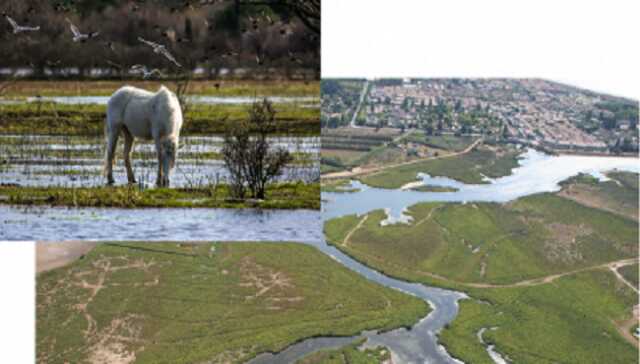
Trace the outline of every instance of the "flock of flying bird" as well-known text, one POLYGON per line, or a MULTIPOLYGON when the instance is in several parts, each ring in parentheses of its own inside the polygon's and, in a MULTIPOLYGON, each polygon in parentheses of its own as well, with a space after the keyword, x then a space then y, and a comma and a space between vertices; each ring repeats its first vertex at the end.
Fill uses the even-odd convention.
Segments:
MULTIPOLYGON (((183 67, 170 52, 165 45, 147 40, 141 37, 137 37, 140 42, 152 48, 153 52, 165 58, 170 62, 179 68, 183 67)), ((97 32, 82 33, 78 27, 67 18, 65 18, 69 25, 73 38, 73 42, 85 42, 90 39, 97 37, 101 33, 97 32)), ((13 34, 32 32, 36 32, 40 30, 40 26, 19 25, 14 19, 4 12, 3 17, 8 21, 13 30, 13 34)), ((144 65, 137 64, 130 67, 130 72, 137 74, 141 74, 145 80, 154 76, 154 75, 163 76, 162 72, 156 68, 150 70, 144 65)), ((256 17, 249 16, 249 20, 251 27, 254 31, 258 30, 260 19, 256 17)), ((302 64, 302 60, 296 56, 293 52, 289 51, 287 56, 291 62, 302 64)), ((220 55, 223 59, 240 55, 231 49, 220 55)), ((265 57, 257 51, 255 58, 258 65, 263 65, 265 57)), ((270 25, 275 25, 274 20, 267 14, 263 14, 262 18, 270 25)), ((280 35, 285 36, 290 35, 290 31, 283 27, 280 30, 280 35)), ((206 5, 214 3, 217 0, 202 0, 200 5, 206 5)), ((109 48, 113 49, 113 42, 106 42, 109 48)), ((205 19, 205 24, 211 31, 212 27, 205 19)), ((248 33, 249 29, 243 28, 242 33, 248 33)), ((187 6, 194 7, 187 2, 187 6)), ((133 11, 138 11, 134 7, 133 11)))

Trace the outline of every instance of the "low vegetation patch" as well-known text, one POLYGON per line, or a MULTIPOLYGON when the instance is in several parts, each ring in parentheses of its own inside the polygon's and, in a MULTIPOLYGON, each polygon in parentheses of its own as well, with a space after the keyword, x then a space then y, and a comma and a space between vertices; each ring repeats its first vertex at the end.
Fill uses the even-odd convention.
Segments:
POLYGON ((584 205, 607 210, 635 220, 639 220, 638 203, 638 185, 639 177, 638 173, 626 172, 611 172, 607 174, 610 180, 601 182, 594 177, 588 174, 582 174, 571 178, 561 183, 563 189, 560 193, 560 195, 584 205))
POLYGON ((466 136, 442 135, 425 135, 424 133, 414 132, 404 139, 409 142, 426 145, 426 146, 443 150, 454 152, 462 151, 472 144, 476 140, 472 137, 466 136))
POLYGON ((49 363, 111 362, 126 363, 190 363, 211 362, 242 363, 263 352, 277 352, 298 341, 315 336, 352 336, 366 329, 389 329, 410 325, 427 313, 428 307, 423 301, 391 289, 384 288, 361 277, 311 247, 292 243, 214 243, 198 244, 154 243, 105 243, 98 246, 82 258, 68 266, 39 274, 37 278, 37 361, 49 363))
POLYGON ((442 186, 430 185, 420 185, 422 186, 413 187, 410 189, 414 191, 425 192, 454 192, 458 191, 458 189, 453 187, 442 186))
POLYGON ((344 179, 337 180, 329 180, 322 183, 321 192, 345 193, 351 193, 360 191, 360 189, 351 187, 351 181, 344 179))
POLYGON ((423 203, 409 207, 408 213, 413 219, 413 223, 381 226, 380 222, 386 218, 386 213, 381 210, 370 212, 365 222, 351 234, 348 245, 343 244, 345 234, 357 226, 359 219, 353 215, 329 221, 324 225, 327 239, 341 249, 378 269, 408 279, 443 285, 455 285, 460 282, 479 284, 509 284, 637 256, 638 252, 637 240, 638 230, 637 223, 609 212, 590 208, 551 194, 540 194, 523 198, 506 205, 494 203, 423 203))
MULTIPOLYGON (((364 218, 352 215, 326 221, 324 228, 327 241, 358 260, 388 275, 409 281, 465 291, 471 298, 460 302, 459 316, 442 331, 439 338, 450 354, 468 363, 494 363, 476 335, 484 327, 483 341, 514 363, 619 363, 634 362, 637 358, 637 346, 621 333, 619 324, 632 318, 632 308, 638 304, 637 293, 611 271, 609 262, 638 258, 638 222, 611 211, 589 207, 555 194, 545 193, 521 198, 507 204, 483 203, 422 203, 410 207, 406 213, 414 218, 410 224, 379 226, 386 215, 382 210, 372 211, 364 218)), ((638 286, 638 264, 630 264, 617 269, 626 280, 638 286)))
MULTIPOLYGON (((65 104, 60 104, 49 102, 30 102, 25 103, 6 105, 0 105, 0 134, 39 134, 62 135, 103 135, 106 105, 90 104, 85 105, 65 104)), ((226 130, 225 126, 227 121, 245 120, 248 109, 248 105, 214 105, 192 104, 185 115, 181 135, 200 135, 223 134, 226 130)), ((318 107, 303 107, 293 104, 276 104, 278 128, 276 135, 319 135, 319 117, 320 113, 318 107)))
POLYGON ((560 278, 552 283, 529 287, 491 289, 472 289, 468 292, 473 299, 460 301, 459 316, 440 333, 440 340, 451 354, 467 363, 494 364, 476 334, 481 328, 498 327, 494 330, 486 330, 483 335, 484 342, 495 345, 495 350, 515 363, 632 363, 637 361, 638 349, 625 340, 616 329, 614 321, 631 318, 631 306, 638 304, 637 294, 618 280, 608 270, 597 270, 560 278))
POLYGON ((187 208, 245 208, 250 207, 270 209, 320 209, 320 183, 307 184, 303 183, 278 183, 267 186, 265 199, 261 200, 246 199, 242 200, 232 199, 228 185, 221 184, 209 187, 193 188, 174 188, 140 189, 134 186, 70 188, 54 187, 22 187, 0 186, 0 203, 6 204, 29 205, 44 205, 82 207, 107 207, 130 208, 160 207, 187 208))
POLYGON ((380 172, 360 177, 363 183, 374 187, 395 189, 416 180, 418 173, 426 173, 432 176, 442 176, 454 179, 467 184, 477 184, 486 183, 485 177, 496 178, 509 175, 512 169, 518 166, 517 151, 513 150, 498 153, 495 149, 481 147, 465 154, 451 157, 431 159, 427 160, 385 169, 380 172))

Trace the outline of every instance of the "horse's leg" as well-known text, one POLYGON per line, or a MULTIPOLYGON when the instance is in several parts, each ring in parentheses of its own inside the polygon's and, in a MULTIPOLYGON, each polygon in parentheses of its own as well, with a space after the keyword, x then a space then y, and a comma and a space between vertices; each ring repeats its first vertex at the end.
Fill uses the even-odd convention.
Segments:
POLYGON ((126 170, 129 185, 130 184, 135 184, 136 182, 134 174, 132 169, 131 162, 131 153, 133 149, 134 139, 133 135, 129 132, 127 128, 123 128, 125 140, 124 143, 124 159, 126 170))
POLYGON ((161 142, 159 138, 155 138, 156 149, 158 162, 158 170, 156 183, 157 187, 163 187, 163 176, 162 161, 163 161, 162 154, 163 156, 162 150, 162 146, 161 142))
POLYGON ((107 155, 105 168, 107 177, 107 182, 109 185, 113 185, 115 181, 113 177, 113 167, 115 155, 115 152, 120 131, 120 127, 112 126, 109 131, 107 137, 107 149, 106 153, 107 155))

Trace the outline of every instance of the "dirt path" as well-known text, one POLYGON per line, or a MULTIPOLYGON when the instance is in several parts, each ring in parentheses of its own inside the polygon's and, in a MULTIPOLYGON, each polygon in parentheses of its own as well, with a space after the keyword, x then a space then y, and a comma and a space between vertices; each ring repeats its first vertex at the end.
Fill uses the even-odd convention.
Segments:
POLYGON ((70 241, 64 242, 36 242, 36 272, 39 273, 43 272, 64 266, 72 262, 91 251, 97 244, 92 242, 70 241))
MULTIPOLYGON (((472 288, 503 288, 526 287, 550 283, 560 278, 571 275, 592 270, 605 269, 611 269, 611 267, 618 267, 631 264, 638 262, 638 258, 629 258, 588 267, 538 278, 530 279, 508 284, 475 283, 458 281, 436 274, 419 270, 415 272, 425 276, 426 276, 449 283, 472 288)), ((397 264, 391 263, 380 257, 358 250, 358 253, 363 255, 370 259, 393 265, 402 269, 407 268, 397 264)), ((352 247, 351 249, 357 250, 352 247)))
MULTIPOLYGON (((529 280, 520 281, 515 283, 502 285, 475 283, 471 283, 455 282, 457 283, 476 288, 498 288, 521 287, 534 286, 549 283, 563 277, 583 272, 588 271, 606 268, 612 269, 612 267, 633 264, 639 260, 636 258, 631 258, 607 263, 566 272, 529 280)), ((625 281, 625 283, 629 283, 625 281)))
POLYGON ((633 262, 627 262, 625 263, 615 263, 609 266, 610 269, 620 281, 627 285, 637 293, 640 293, 640 292, 636 286, 635 286, 624 278, 621 273, 617 270, 621 267, 635 263, 633 262))
POLYGON ((366 215, 363 216, 363 217, 354 228, 349 231, 343 240, 343 244, 344 246, 348 246, 351 236, 361 227, 367 219, 368 218, 368 214, 366 215))
POLYGON ((388 165, 365 168, 357 167, 349 171, 345 171, 329 173, 321 176, 322 179, 328 179, 351 178, 356 176, 373 175, 380 173, 387 169, 418 163, 431 160, 442 159, 463 155, 471 151, 481 143, 482 143, 483 139, 479 138, 462 151, 438 156, 417 159, 410 161, 388 165))
POLYGON ((418 226, 422 224, 431 219, 432 216, 435 211, 443 207, 444 206, 438 206, 431 209, 426 217, 418 221, 413 227, 418 226))

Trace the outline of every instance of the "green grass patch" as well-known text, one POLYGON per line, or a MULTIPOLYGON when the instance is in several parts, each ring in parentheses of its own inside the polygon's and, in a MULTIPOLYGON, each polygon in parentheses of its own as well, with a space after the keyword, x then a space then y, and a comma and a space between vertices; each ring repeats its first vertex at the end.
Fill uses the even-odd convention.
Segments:
MULTIPOLYGON (((89 104, 85 105, 73 105, 44 102, 42 103, 25 103, 6 105, 0 105, 0 134, 39 134, 62 135, 102 135, 104 131, 104 122, 106 115, 106 105, 89 104)), ((226 121, 234 121, 246 119, 249 106, 245 105, 211 105, 193 104, 185 115, 181 135, 200 135, 223 134, 226 129, 226 121)), ((303 107, 293 104, 274 104, 278 129, 276 134, 289 135, 320 135, 320 114, 319 107, 303 107)))
POLYGON ((468 363, 493 363, 482 344, 478 340, 477 333, 481 328, 499 327, 495 330, 486 330, 483 335, 484 341, 495 345, 495 349, 515 363, 632 363, 637 361, 638 349, 623 339, 616 329, 613 321, 630 318, 632 306, 638 303, 636 294, 616 279, 613 274, 605 270, 598 270, 564 277, 552 283, 529 287, 469 290, 474 299, 461 301, 459 315, 440 335, 440 339, 452 355, 468 363))
POLYGON ((475 141, 475 138, 466 136, 454 136, 448 135, 432 136, 428 136, 420 132, 413 132, 403 140, 410 142, 421 144, 435 148, 453 152, 458 152, 465 149, 475 141))
POLYGON ((351 188, 351 180, 342 179, 337 180, 329 180, 322 183, 321 192, 345 193, 351 193, 361 191, 357 188, 351 188))
MULTIPOLYGON (((472 299, 461 301, 459 316, 441 332, 440 340, 453 356, 469 363, 494 363, 476 336, 481 328, 498 327, 484 332, 484 341, 495 346, 495 350, 517 363, 629 363, 637 360, 637 348, 625 340, 617 330, 616 323, 631 317, 633 306, 638 304, 637 294, 605 267, 591 268, 617 260, 638 257, 638 223, 611 212, 585 206, 555 194, 544 193, 525 197, 506 204, 484 203, 422 203, 410 207, 407 213, 414 218, 410 225, 400 224, 381 227, 379 222, 387 216, 382 210, 371 211, 362 226, 351 234, 347 245, 343 239, 362 220, 354 215, 328 220, 324 226, 327 241, 361 262, 387 275, 409 281, 465 291, 472 299), (507 286, 516 283, 582 269, 590 269, 562 277, 548 283, 520 286, 507 286), (499 288, 482 287, 483 284, 507 285, 499 288)), ((637 285, 638 264, 620 268, 622 274, 637 285)))
POLYGON ((360 219, 350 216, 328 221, 324 228, 328 240, 351 255, 377 269, 405 279, 432 284, 455 286, 457 282, 496 284, 508 284, 638 256, 637 236, 638 230, 637 223, 612 213, 583 206, 572 201, 550 194, 540 194, 520 199, 507 205, 492 203, 459 204, 455 203, 424 203, 411 206, 408 212, 413 218, 412 224, 379 225, 387 217, 383 210, 370 212, 366 222, 352 234, 348 246, 341 245, 347 232, 354 228, 360 219), (445 279, 433 279, 431 272, 445 279))
POLYGON ((432 176, 442 176, 454 179, 467 184, 477 184, 486 183, 482 175, 492 178, 496 178, 509 175, 512 169, 518 166, 517 155, 516 151, 509 150, 499 155, 493 150, 486 148, 478 148, 470 152, 459 156, 437 159, 433 159, 385 169, 381 172, 365 176, 360 178, 363 183, 374 187, 394 189, 399 188, 407 183, 415 181, 419 172, 426 173, 432 176))
POLYGON ((37 278, 37 361, 50 363, 83 362, 95 361, 96 356, 110 354, 112 359, 134 355, 136 363, 174 363, 219 362, 242 363, 262 352, 275 352, 303 339, 315 336, 350 336, 366 329, 388 329, 409 326, 429 311, 424 301, 390 289, 384 288, 361 277, 311 247, 293 243, 212 243, 195 245, 168 243, 110 243, 99 245, 85 256, 68 266, 40 274, 37 278))
POLYGON ((54 187, 22 187, 0 186, 0 203, 6 204, 29 205, 43 205, 85 207, 107 207, 130 208, 160 207, 173 208, 244 208, 251 207, 269 209, 320 209, 320 184, 290 183, 269 184, 265 200, 239 200, 231 199, 228 186, 221 184, 212 187, 192 188, 178 188, 174 189, 164 188, 141 190, 134 186, 70 188, 54 187))

